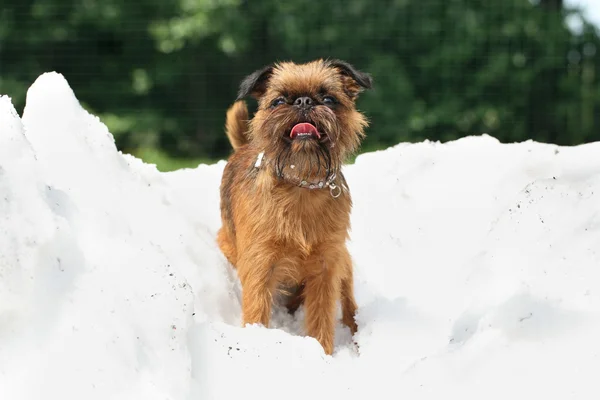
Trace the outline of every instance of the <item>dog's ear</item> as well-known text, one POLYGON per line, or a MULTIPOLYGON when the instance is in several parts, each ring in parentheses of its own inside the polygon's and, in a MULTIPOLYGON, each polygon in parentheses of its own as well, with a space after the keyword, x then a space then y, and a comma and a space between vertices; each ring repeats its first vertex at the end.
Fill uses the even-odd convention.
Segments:
POLYGON ((249 95, 258 98, 264 94, 266 90, 268 82, 273 72, 274 65, 268 65, 254 72, 243 79, 241 83, 239 88, 237 100, 241 100, 249 95))
POLYGON ((366 89, 372 89, 373 80, 370 74, 358 70, 350 64, 342 60, 335 59, 328 62, 330 66, 337 69, 342 76, 346 92, 353 99, 357 97, 359 93, 366 89))

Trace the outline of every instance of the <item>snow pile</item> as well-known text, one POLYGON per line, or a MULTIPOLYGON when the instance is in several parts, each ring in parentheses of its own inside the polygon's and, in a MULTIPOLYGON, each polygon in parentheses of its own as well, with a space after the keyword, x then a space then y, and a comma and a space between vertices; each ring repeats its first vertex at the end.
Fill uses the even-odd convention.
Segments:
POLYGON ((339 323, 334 357, 327 357, 314 339, 303 336, 302 310, 293 318, 276 309, 272 329, 240 326, 240 287, 236 276, 216 247, 215 236, 220 224, 218 187, 224 163, 164 174, 134 158, 118 152, 104 124, 84 111, 61 74, 43 74, 30 88, 22 121, 6 96, 0 98, 0 399, 134 399, 327 398, 596 399, 600 393, 595 374, 600 368, 600 167, 600 144, 567 148, 530 142, 506 145, 486 136, 467 138, 443 145, 434 143, 402 144, 388 150, 363 155, 345 170, 355 201, 351 249, 355 262, 359 354, 355 351, 348 330, 339 323))

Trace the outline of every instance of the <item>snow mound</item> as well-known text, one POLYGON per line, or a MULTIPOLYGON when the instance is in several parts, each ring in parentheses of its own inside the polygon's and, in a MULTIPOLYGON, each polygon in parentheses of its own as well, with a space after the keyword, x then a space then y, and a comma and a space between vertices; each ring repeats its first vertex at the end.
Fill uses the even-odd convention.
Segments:
POLYGON ((0 399, 132 399, 329 398, 593 399, 600 395, 596 374, 600 367, 600 170, 599 143, 567 148, 533 142, 502 144, 488 136, 471 137, 448 143, 400 144, 387 150, 361 155, 345 172, 354 197, 350 250, 355 262, 359 353, 354 350, 348 329, 338 323, 334 356, 326 356, 315 339, 303 336, 302 308, 294 318, 276 309, 272 329, 240 326, 240 284, 218 249, 214 239, 220 224, 218 187, 224 163, 165 173, 117 150, 111 134, 98 118, 84 111, 63 76, 47 72, 30 87, 22 120, 5 95, 0 100, 0 399))

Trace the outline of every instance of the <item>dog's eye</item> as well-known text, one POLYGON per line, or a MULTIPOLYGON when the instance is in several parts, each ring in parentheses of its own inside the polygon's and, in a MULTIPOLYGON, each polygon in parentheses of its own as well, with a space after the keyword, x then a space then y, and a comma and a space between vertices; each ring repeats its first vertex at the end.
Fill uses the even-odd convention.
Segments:
POLYGON ((278 106, 279 105, 287 103, 283 97, 279 97, 272 102, 271 106, 274 107, 278 106))
POLYGON ((336 99, 334 97, 330 96, 326 96, 324 97, 323 98, 323 103, 326 105, 332 105, 336 103, 336 99))

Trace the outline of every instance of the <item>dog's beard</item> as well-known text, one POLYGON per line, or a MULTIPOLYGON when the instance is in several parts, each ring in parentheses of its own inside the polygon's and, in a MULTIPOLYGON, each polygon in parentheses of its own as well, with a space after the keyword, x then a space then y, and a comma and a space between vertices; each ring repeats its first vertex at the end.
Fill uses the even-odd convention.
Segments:
POLYGON ((335 174, 339 167, 339 163, 332 155, 330 149, 327 145, 311 140, 302 139, 294 141, 282 147, 275 160, 275 173, 279 178, 294 184, 315 184, 324 183, 335 174))
POLYGON ((270 140, 266 146, 266 153, 273 162, 274 166, 274 172, 278 178, 290 183, 298 185, 306 185, 324 183, 339 171, 340 163, 339 149, 334 145, 338 135, 338 128, 336 124, 336 116, 332 111, 324 107, 318 107, 305 114, 287 111, 276 111, 269 114, 268 119, 262 121, 261 130, 271 132, 270 140), (304 138, 291 139, 289 135, 291 128, 299 122, 309 122, 315 125, 323 136, 323 140, 314 138, 310 139, 304 138))

